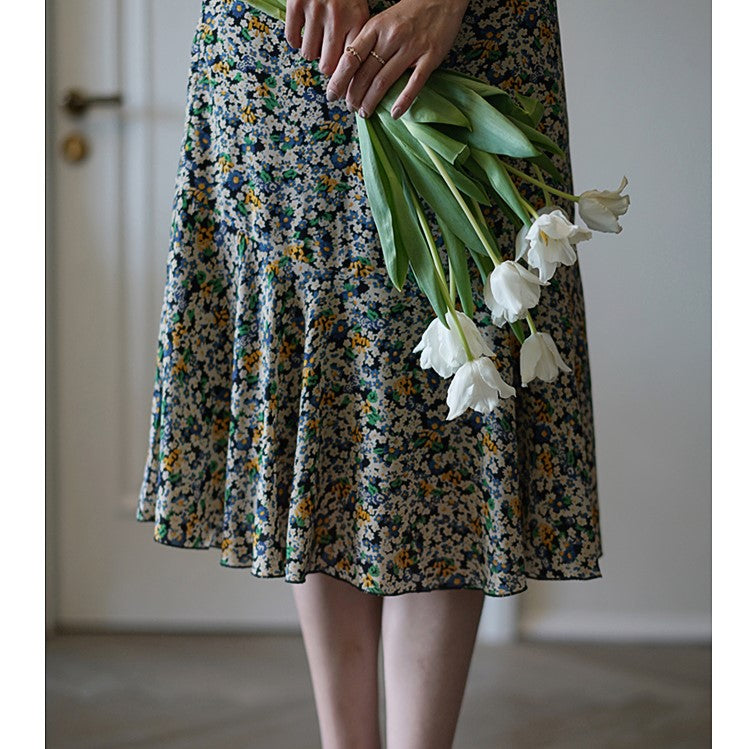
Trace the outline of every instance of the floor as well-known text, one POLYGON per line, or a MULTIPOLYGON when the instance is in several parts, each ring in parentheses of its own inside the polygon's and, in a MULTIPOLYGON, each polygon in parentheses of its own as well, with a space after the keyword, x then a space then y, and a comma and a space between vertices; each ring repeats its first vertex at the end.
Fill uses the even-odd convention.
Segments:
MULTIPOLYGON (((47 747, 53 749, 241 749, 319 749, 318 728, 302 639, 295 634, 247 635, 65 634, 47 640, 47 747)), ((687 749, 710 746, 711 651, 708 646, 521 643, 500 646, 476 645, 454 749, 687 749)), ((384 698, 381 694, 381 717, 384 725, 384 698)))

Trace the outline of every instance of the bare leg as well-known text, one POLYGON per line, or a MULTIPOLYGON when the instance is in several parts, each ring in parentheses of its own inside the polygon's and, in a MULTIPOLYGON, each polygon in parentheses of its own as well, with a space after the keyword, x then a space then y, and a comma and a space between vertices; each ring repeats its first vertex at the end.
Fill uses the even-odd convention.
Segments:
POLYGON ((465 589, 416 592, 386 597, 383 607, 382 622, 387 745, 388 749, 451 749, 471 660, 484 599, 483 591, 465 589))
POLYGON ((307 576, 304 583, 292 585, 295 603, 299 615, 313 686, 323 749, 380 749, 378 690, 378 656, 381 625, 382 597, 359 590, 351 584, 323 573, 312 573, 307 576))

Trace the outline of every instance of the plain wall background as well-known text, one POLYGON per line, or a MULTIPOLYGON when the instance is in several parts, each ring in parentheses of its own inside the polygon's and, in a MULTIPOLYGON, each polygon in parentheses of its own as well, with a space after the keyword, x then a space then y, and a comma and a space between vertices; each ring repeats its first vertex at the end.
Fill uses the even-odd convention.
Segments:
POLYGON ((578 248, 586 302, 593 386, 603 547, 602 580, 578 582, 533 582, 521 608, 521 628, 528 633, 553 636, 700 638, 710 632, 710 387, 710 220, 710 106, 711 6, 707 0, 651 0, 645 3, 616 0, 558 0, 570 128, 574 189, 617 189, 622 175, 627 175, 631 204, 620 235, 599 235, 578 248))

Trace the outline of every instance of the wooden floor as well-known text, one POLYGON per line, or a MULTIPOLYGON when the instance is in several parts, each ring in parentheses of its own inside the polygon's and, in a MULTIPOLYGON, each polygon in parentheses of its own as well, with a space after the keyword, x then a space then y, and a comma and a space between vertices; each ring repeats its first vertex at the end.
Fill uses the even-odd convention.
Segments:
MULTIPOLYGON (((318 729, 303 643, 299 635, 139 635, 71 634, 52 637, 47 642, 47 747, 54 749, 247 749, 319 749, 318 729)), ((710 648, 706 646, 666 646, 522 643, 502 646, 476 645, 454 749, 685 749, 710 747, 710 648)), ((384 697, 381 689, 381 720, 384 727, 384 697)))

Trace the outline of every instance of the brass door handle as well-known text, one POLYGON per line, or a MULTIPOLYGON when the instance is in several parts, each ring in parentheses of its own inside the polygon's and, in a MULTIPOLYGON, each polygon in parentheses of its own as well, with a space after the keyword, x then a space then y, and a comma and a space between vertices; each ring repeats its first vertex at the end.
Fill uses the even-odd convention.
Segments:
POLYGON ((119 93, 108 95, 89 95, 77 89, 71 89, 66 92, 62 102, 62 108, 66 110, 72 116, 79 117, 86 113, 91 106, 102 106, 121 105, 123 101, 123 96, 119 93))

